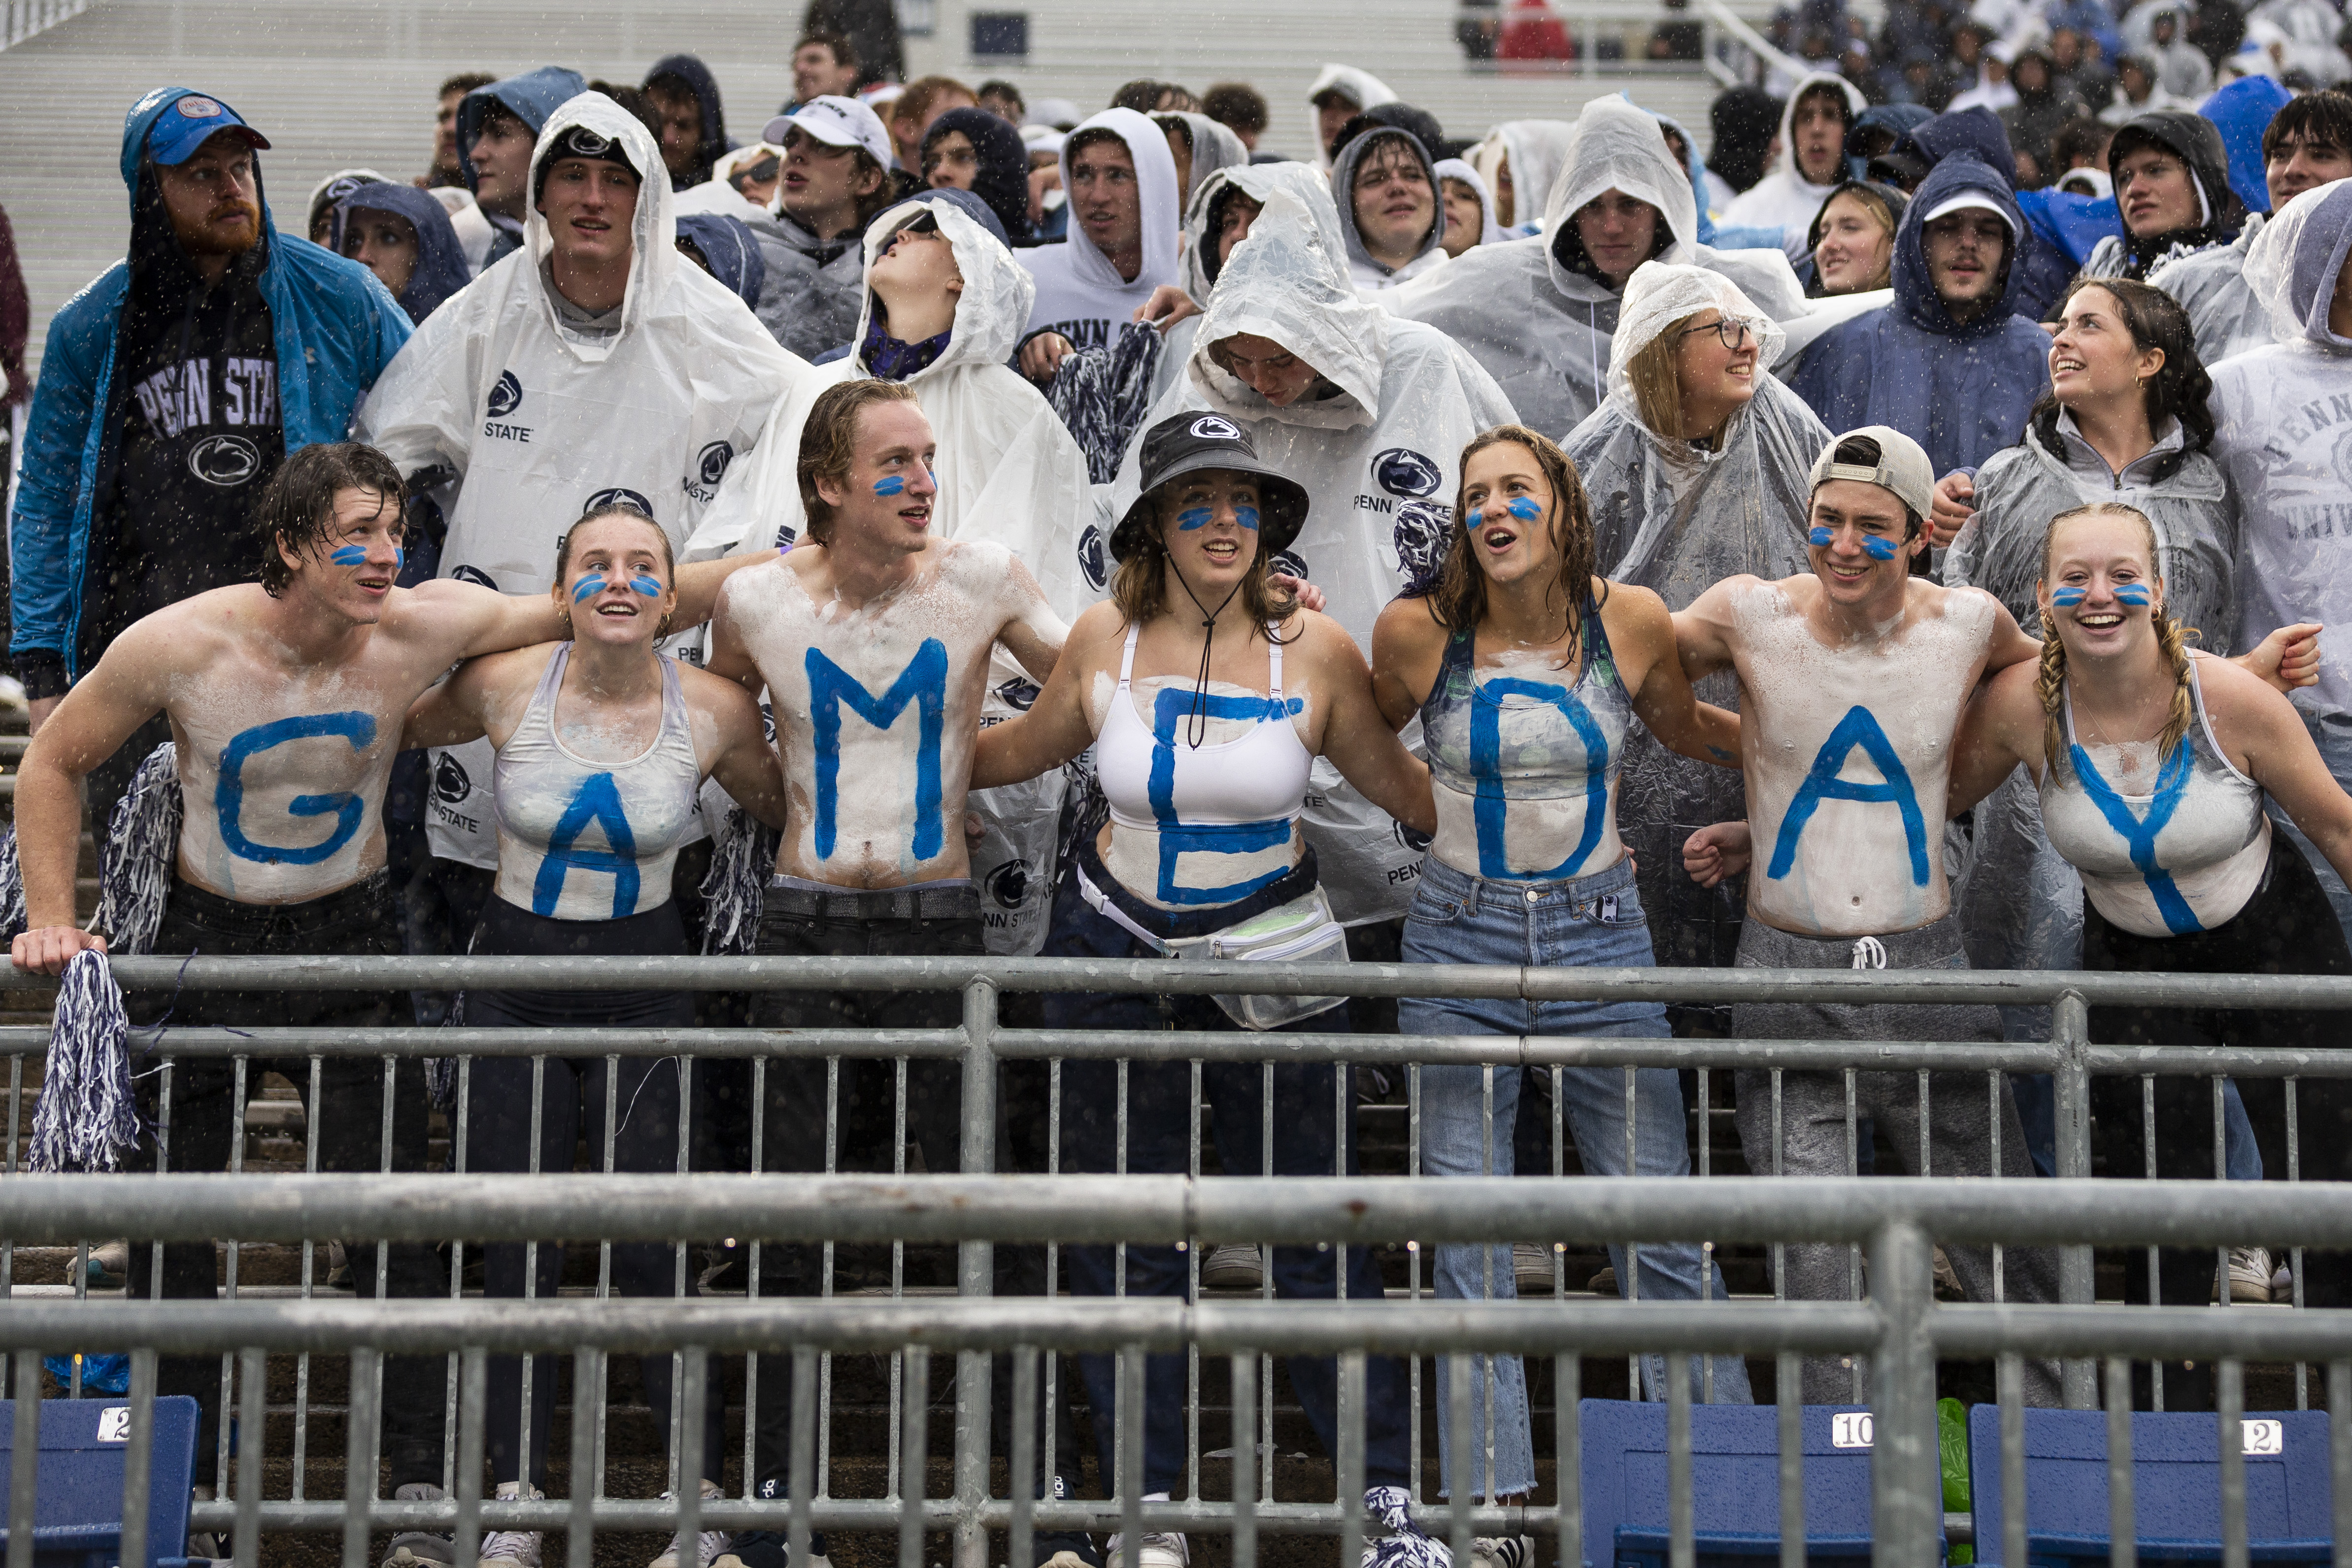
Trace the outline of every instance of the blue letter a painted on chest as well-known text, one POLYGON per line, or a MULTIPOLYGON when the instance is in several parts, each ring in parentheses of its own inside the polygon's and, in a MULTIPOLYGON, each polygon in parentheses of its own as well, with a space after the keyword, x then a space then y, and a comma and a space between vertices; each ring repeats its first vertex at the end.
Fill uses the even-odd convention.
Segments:
POLYGON ((1766 874, 1772 879, 1784 878, 1791 871, 1799 840, 1811 818, 1823 799, 1895 804, 1901 812, 1915 886, 1926 886, 1929 879, 1928 845, 1925 821, 1903 762, 1870 710, 1858 705, 1848 709, 1820 750, 1783 818, 1766 874), (1880 783, 1844 782, 1838 776, 1854 747, 1860 747, 1883 777, 1880 783))
POLYGON ((554 915, 568 872, 573 869, 610 873, 614 877, 612 919, 625 918, 635 912, 640 883, 632 830, 626 819, 613 773, 604 772, 588 777, 574 794, 552 831, 533 886, 533 913, 548 918, 554 915), (579 838, 592 824, 602 829, 608 849, 602 851, 576 849, 579 838))
POLYGON ((846 705, 875 729, 890 729, 911 702, 919 713, 914 832, 908 852, 917 862, 936 858, 943 850, 941 756, 948 659, 941 641, 929 637, 879 699, 814 646, 805 654, 816 768, 815 851, 820 859, 830 859, 836 838, 843 705, 846 705))

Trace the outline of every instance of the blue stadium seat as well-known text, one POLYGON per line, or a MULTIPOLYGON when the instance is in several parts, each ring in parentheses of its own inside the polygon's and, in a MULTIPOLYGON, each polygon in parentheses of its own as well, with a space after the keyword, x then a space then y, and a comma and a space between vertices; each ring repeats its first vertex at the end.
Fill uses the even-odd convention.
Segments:
MULTIPOLYGON (((2138 1560, 2144 1568, 2221 1561, 2220 1464, 2212 1414, 2137 1412, 2132 1416, 2135 1500, 2138 1560)), ((2105 1563, 2110 1553, 2105 1415, 2103 1411, 2025 1409, 2027 1556, 2032 1568, 2078 1568, 2086 1562, 2105 1563)), ((2245 1454, 2248 1539, 2253 1563, 2326 1565, 2332 1562, 2328 1416, 2324 1412, 2249 1413, 2247 1422, 2275 1423, 2249 1434, 2258 1450, 2245 1454)), ((1999 1406, 1979 1405, 1969 1413, 1977 1563, 2004 1563, 1999 1406)))
MULTIPOLYGON (((1585 1568, 1664 1568, 1668 1551, 1667 1410, 1664 1404, 1589 1400, 1580 1402, 1585 1568)), ((1751 1568, 1778 1560, 1780 1543, 1778 1411, 1772 1406, 1694 1405, 1692 1411, 1694 1519, 1698 1568, 1751 1568)), ((1868 1564, 1871 1554, 1872 1506, 1868 1410, 1852 1406, 1805 1406, 1802 1412, 1807 1562, 1820 1568, 1868 1564)))
MULTIPOLYGON (((113 1568, 120 1554, 130 1406, 122 1400, 55 1399, 41 1403, 35 1542, 36 1568, 113 1568)), ((198 1414, 194 1397, 156 1398, 148 1511, 147 1568, 184 1568, 198 1414)), ((0 1401, 0 1547, 5 1542, 15 1424, 13 1401, 0 1401)))

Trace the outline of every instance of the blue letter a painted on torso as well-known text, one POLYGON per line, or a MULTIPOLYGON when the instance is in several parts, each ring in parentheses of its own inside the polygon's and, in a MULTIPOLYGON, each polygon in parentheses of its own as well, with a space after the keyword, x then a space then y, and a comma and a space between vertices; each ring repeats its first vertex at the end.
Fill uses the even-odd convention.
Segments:
POLYGON ((553 831, 533 885, 533 913, 543 917, 553 917, 570 869, 606 873, 614 876, 612 919, 625 918, 635 912, 640 883, 632 831, 625 813, 613 773, 590 775, 578 788, 553 831), (602 828, 608 848, 605 852, 574 848, 583 832, 592 824, 602 828))
POLYGON ((1915 885, 1926 887, 1929 879, 1928 846, 1925 821, 1908 775, 1897 753, 1869 710, 1858 705, 1848 709, 1820 750, 1783 818, 1766 874, 1772 879, 1785 878, 1791 870, 1800 836, 1822 800, 1895 804, 1901 812, 1915 885), (1849 755, 1858 745, 1883 776, 1880 783, 1848 782, 1838 778, 1849 755))
POLYGON ((877 730, 889 729, 911 702, 919 708, 919 729, 916 765, 916 814, 909 852, 917 862, 936 858, 943 848, 941 755, 948 661, 946 649, 940 640, 929 637, 879 699, 814 646, 807 649, 804 663, 810 687, 810 713, 815 753, 816 791, 815 852, 821 860, 832 857, 836 837, 841 747, 841 707, 845 705, 877 730))

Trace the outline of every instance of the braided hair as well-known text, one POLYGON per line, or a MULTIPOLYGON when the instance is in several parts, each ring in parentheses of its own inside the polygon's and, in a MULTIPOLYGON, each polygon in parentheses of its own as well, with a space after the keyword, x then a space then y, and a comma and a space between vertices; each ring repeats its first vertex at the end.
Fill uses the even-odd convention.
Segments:
MULTIPOLYGON (((2168 616, 2160 601, 2151 605, 2151 620, 2160 651, 2174 679, 2174 688, 2168 719, 2157 740, 2158 761, 2168 758, 2186 735, 2193 716, 2187 640, 2200 633, 2168 616)), ((2054 776, 2072 764, 2062 719, 2067 658, 2053 616, 2044 615, 2037 690, 2045 716, 2043 737, 2045 763, 2054 776)), ((2138 509, 2120 503, 2103 501, 2070 509, 2053 517, 2045 531, 2041 558, 2042 580, 2048 582, 2056 538, 2062 525, 2077 518, 2099 515, 2124 516, 2137 523, 2146 539, 2151 577, 2158 577, 2157 536, 2150 519, 2138 509)))

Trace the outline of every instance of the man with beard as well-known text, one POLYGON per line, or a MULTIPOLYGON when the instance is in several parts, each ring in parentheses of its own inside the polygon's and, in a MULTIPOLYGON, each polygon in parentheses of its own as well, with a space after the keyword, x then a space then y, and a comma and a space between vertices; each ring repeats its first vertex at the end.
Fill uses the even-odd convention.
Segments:
MULTIPOLYGON (((345 437, 356 405, 412 332, 408 317, 366 268, 273 227, 254 154, 270 144, 225 103, 178 87, 143 96, 125 119, 120 167, 132 201, 130 252, 52 318, 28 425, 26 458, 11 524, 13 659, 29 694, 36 729, 119 632, 143 616, 201 592, 245 580, 257 552, 253 505, 289 452, 345 437)), ((103 822, 140 760, 170 735, 159 717, 91 773, 91 810, 103 822)))

